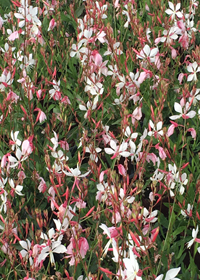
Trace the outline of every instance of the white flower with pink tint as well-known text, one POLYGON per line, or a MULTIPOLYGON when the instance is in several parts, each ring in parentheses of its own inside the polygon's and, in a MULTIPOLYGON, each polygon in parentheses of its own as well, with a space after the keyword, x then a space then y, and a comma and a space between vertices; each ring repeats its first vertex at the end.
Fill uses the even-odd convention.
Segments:
POLYGON ((174 120, 178 119, 182 117, 184 119, 193 118, 196 114, 196 112, 192 110, 193 111, 188 112, 190 108, 189 103, 189 102, 186 103, 184 107, 184 111, 181 105, 179 103, 175 102, 174 105, 174 110, 180 114, 168 117, 172 120, 174 120))
POLYGON ((53 20, 52 18, 49 24, 48 30, 47 31, 53 30, 57 24, 55 21, 54 17, 53 20))
POLYGON ((170 15, 171 20, 174 20, 175 18, 176 15, 178 18, 182 18, 183 16, 183 14, 179 11, 181 6, 181 4, 180 3, 176 4, 176 8, 173 3, 169 1, 169 3, 168 1, 169 7, 171 9, 167 9, 165 12, 169 15, 170 15))
POLYGON ((149 49, 151 48, 147 45, 145 45, 143 49, 144 50, 141 50, 139 55, 137 55, 137 58, 143 59, 147 59, 148 60, 152 63, 155 62, 155 58, 156 60, 155 56, 158 54, 159 50, 158 48, 149 49))
POLYGON ((65 257, 67 258, 71 258, 70 263, 69 261, 70 266, 74 265, 75 263, 75 256, 77 261, 77 257, 84 259, 88 250, 89 250, 89 245, 86 238, 82 237, 74 239, 74 237, 73 236, 70 240, 70 243, 67 248, 66 252, 69 256, 65 257), (78 247, 78 251, 77 249, 78 247))
POLYGON ((192 73, 188 75, 187 80, 188 81, 192 81, 192 79, 195 83, 197 80, 197 73, 200 72, 200 68, 197 63, 196 61, 193 63, 192 63, 188 66, 187 67, 188 72, 192 73))

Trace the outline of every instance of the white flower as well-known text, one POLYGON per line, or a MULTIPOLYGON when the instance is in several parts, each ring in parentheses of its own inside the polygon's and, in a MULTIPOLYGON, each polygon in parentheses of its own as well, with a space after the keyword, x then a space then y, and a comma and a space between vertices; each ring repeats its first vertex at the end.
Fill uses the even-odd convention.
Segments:
POLYGON ((100 95, 102 94, 104 90, 101 83, 97 81, 97 79, 94 73, 93 73, 90 78, 86 77, 86 80, 85 78, 87 85, 85 87, 84 91, 87 92, 88 92, 89 90, 90 94, 95 95, 100 95))
POLYGON ((188 102, 191 102, 193 98, 193 105, 195 105, 199 102, 197 101, 200 101, 200 93, 199 95, 200 90, 198 87, 193 95, 193 91, 190 92, 190 96, 188 100, 190 101, 188 102))
POLYGON ((14 149, 20 146, 21 145, 21 141, 17 138, 19 133, 19 131, 17 131, 13 133, 13 129, 11 132, 11 136, 12 142, 11 140, 12 145, 11 147, 12 151, 16 150, 14 149))
POLYGON ((131 139, 136 139, 138 135, 138 133, 131 133, 130 127, 128 126, 127 125, 125 132, 125 136, 131 139))
POLYGON ((86 173, 81 175, 81 172, 77 164, 77 168, 73 169, 74 168, 69 168, 69 171, 71 172, 68 172, 64 170, 62 171, 68 176, 74 177, 77 178, 86 177, 91 171, 86 172, 86 173))
POLYGON ((187 77, 187 81, 193 81, 191 80, 197 81, 197 75, 196 73, 200 72, 200 67, 198 67, 198 65, 196 61, 195 62, 191 64, 188 66, 187 67, 188 72, 189 72, 193 73, 191 74, 187 77))
POLYGON ((192 231, 192 237, 193 237, 187 244, 187 248, 190 248, 193 244, 194 243, 196 238, 197 238, 198 230, 198 224, 196 230, 194 228, 192 231))
MULTIPOLYGON (((108 234, 107 235, 109 238, 109 240, 104 249, 104 253, 103 256, 105 256, 106 255, 109 248, 110 244, 112 244, 114 257, 113 260, 113 261, 118 262, 118 257, 119 255, 117 249, 117 245, 115 240, 111 235, 111 233, 109 229, 105 224, 101 224, 99 227, 103 230, 104 230, 104 234, 108 234)), ((112 228, 110 229, 114 231, 115 231, 114 227, 112 228)))
POLYGON ((20 192, 23 190, 23 186, 19 185, 18 184, 15 188, 15 185, 13 179, 10 179, 9 177, 8 181, 11 187, 15 192, 16 193, 21 196, 25 195, 20 192))
POLYGON ((0 92, 5 90, 5 86, 4 84, 10 85, 14 82, 13 81, 10 71, 7 71, 5 68, 1 76, 0 77, 0 92))
POLYGON ((172 20, 176 19, 175 18, 176 15, 177 17, 182 18, 183 16, 181 12, 179 11, 181 6, 181 5, 182 4, 178 3, 175 8, 173 3, 169 1, 168 3, 170 8, 169 10, 168 8, 165 12, 169 15, 170 15, 172 20))
POLYGON ((158 133, 159 135, 162 136, 163 136, 162 123, 161 121, 156 124, 156 129, 152 121, 151 119, 149 122, 150 127, 154 130, 153 131, 149 131, 148 134, 150 136, 154 135, 156 138, 158 133))
POLYGON ((94 102, 88 101, 86 105, 86 106, 80 104, 79 107, 80 110, 85 111, 87 112, 85 114, 84 117, 86 120, 88 116, 90 112, 90 111, 95 110, 97 106, 97 101, 96 103, 94 102))
POLYGON ((48 232, 48 238, 46 234, 42 233, 41 234, 41 238, 46 240, 48 241, 47 244, 43 244, 40 246, 44 246, 44 247, 38 257, 38 261, 39 263, 44 260, 45 260, 48 255, 50 256, 50 260, 51 264, 55 265, 54 253, 65 253, 67 250, 65 246, 61 244, 61 241, 63 236, 61 235, 59 236, 57 241, 54 239, 55 235, 55 231, 52 227, 48 232))
POLYGON ((187 206, 187 210, 184 210, 186 211, 181 210, 181 214, 185 217, 192 215, 193 205, 189 204, 187 206))
POLYGON ((54 79, 53 81, 54 85, 53 84, 53 89, 49 90, 50 98, 54 97, 55 94, 55 99, 58 100, 59 98, 56 94, 56 93, 60 93, 60 79, 57 83, 54 79))
POLYGON ((120 155, 124 157, 128 157, 130 156, 130 152, 126 151, 128 147, 128 143, 123 141, 121 145, 118 146, 114 140, 111 140, 110 143, 110 147, 112 148, 106 148, 104 149, 107 154, 114 154, 114 156, 116 156, 120 155))
POLYGON ((190 108, 189 103, 188 101, 185 105, 184 111, 179 103, 175 102, 174 105, 174 110, 179 113, 181 114, 177 115, 171 116, 169 118, 172 120, 174 120, 182 117, 184 119, 193 118, 196 114, 196 112, 195 111, 191 111, 188 113, 187 113, 190 108))
POLYGON ((142 278, 141 277, 137 275, 139 270, 139 267, 136 257, 131 249, 129 250, 130 254, 130 258, 124 258, 123 261, 126 269, 127 279, 130 280, 142 280, 142 278))
POLYGON ((152 51, 148 45, 145 45, 142 51, 140 51, 140 55, 137 55, 137 58, 144 59, 149 59, 151 63, 155 62, 155 57, 159 51, 158 48, 153 48, 152 51))
MULTIPOLYGON (((179 272, 181 268, 179 267, 180 268, 175 268, 171 269, 168 271, 167 272, 164 280, 180 280, 179 278, 175 278, 179 272)), ((162 280, 163 278, 163 274, 162 274, 158 276, 155 280, 162 280)))
POLYGON ((29 240, 27 238, 26 241, 19 241, 20 244, 24 249, 20 251, 21 256, 26 259, 29 259, 29 262, 31 266, 33 265, 33 261, 32 257, 29 256, 29 252, 31 247, 31 244, 29 240))
POLYGON ((23 161, 27 159, 28 157, 29 156, 22 155, 22 153, 20 149, 18 147, 15 153, 16 157, 16 158, 12 156, 8 156, 8 160, 10 164, 10 167, 13 168, 14 168, 23 161))

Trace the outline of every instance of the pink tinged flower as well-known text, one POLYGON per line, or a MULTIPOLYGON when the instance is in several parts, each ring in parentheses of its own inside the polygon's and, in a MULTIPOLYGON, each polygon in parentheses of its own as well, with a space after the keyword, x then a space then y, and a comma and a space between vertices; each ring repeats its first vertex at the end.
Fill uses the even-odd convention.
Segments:
POLYGON ((86 105, 86 106, 80 104, 79 107, 80 110, 85 111, 87 112, 85 114, 84 117, 86 120, 90 115, 92 112, 92 110, 95 110, 97 106, 97 101, 96 103, 89 101, 88 101, 86 105))
POLYGON ((60 79, 57 83, 54 79, 53 81, 54 85, 53 84, 53 89, 49 90, 50 98, 53 98, 55 100, 59 100, 61 99, 60 84, 60 79))
POLYGON ((44 193, 47 189, 46 183, 42 177, 40 177, 41 180, 39 185, 38 188, 39 192, 40 192, 44 193))
POLYGON ((200 67, 198 67, 198 65, 196 61, 195 62, 191 64, 188 66, 187 67, 188 72, 189 72, 193 73, 191 74, 187 77, 187 81, 193 81, 191 80, 197 81, 197 75, 196 73, 200 72, 200 67))
POLYGON ((93 50, 91 54, 91 58, 92 58, 96 66, 100 66, 101 65, 103 60, 101 55, 99 54, 97 50, 93 50))
POLYGON ((192 237, 193 237, 187 244, 187 248, 190 248, 193 244, 194 243, 196 238, 197 238, 198 232, 198 224, 196 230, 194 228, 192 231, 192 237))
POLYGON ((183 79, 186 74, 182 73, 180 73, 178 77, 179 83, 181 84, 183 80, 183 79))
POLYGON ((196 139, 196 130, 194 128, 190 128, 189 127, 188 132, 192 132, 191 133, 192 138, 196 139))
POLYGON ((68 96, 64 96, 61 101, 64 105, 66 105, 71 104, 70 99, 69 100, 68 96))
POLYGON ((166 156, 167 157, 166 153, 165 153, 163 148, 159 146, 159 142, 155 147, 157 150, 158 148, 159 153, 159 157, 163 160, 165 160, 166 156))
POLYGON ((22 171, 19 171, 18 176, 19 180, 22 181, 26 178, 26 176, 24 172, 25 171, 20 170, 22 171))
POLYGON ((18 94, 17 96, 13 91, 10 91, 8 94, 7 98, 6 99, 7 101, 11 101, 10 100, 15 102, 16 104, 19 98, 18 94))
POLYGON ((18 31, 14 31, 16 32, 11 33, 9 37, 8 38, 9 41, 13 41, 19 38, 19 34, 18 31))
POLYGON ((183 210, 185 211, 181 210, 181 214, 185 217, 192 217, 192 215, 193 205, 189 204, 187 206, 187 210, 183 210))
POLYGON ((54 17, 53 20, 52 18, 49 24, 48 30, 47 31, 53 30, 57 24, 55 21, 54 17))
POLYGON ((125 167, 121 164, 119 164, 118 167, 119 174, 123 176, 126 176, 126 171, 125 167))
POLYGON ((106 42, 106 39, 104 38, 106 35, 105 31, 99 31, 96 36, 95 42, 96 40, 100 40, 98 41, 102 43, 106 42))
MULTIPOLYGON (((179 272, 181 268, 179 267, 180 268, 175 268, 171 269, 168 271, 167 272, 165 277, 164 280, 180 280, 179 278, 175 278, 179 272)), ((158 276, 155 280, 163 280, 163 274, 162 274, 158 276)))
POLYGON ((68 141, 62 140, 60 142, 59 140, 60 147, 64 150, 69 150, 69 144, 66 142, 68 141))
POLYGON ((37 108, 33 111, 38 111, 38 114, 36 120, 36 124, 38 121, 38 119, 40 123, 46 120, 47 118, 45 114, 41 109, 37 108))
POLYGON ((178 125, 178 124, 172 121, 169 121, 172 123, 168 129, 167 134, 168 138, 169 137, 174 133, 174 129, 179 126, 178 125))
POLYGON ((177 55, 177 51, 173 48, 171 48, 171 53, 172 59, 175 59, 177 55))
POLYGON ((165 12, 169 15, 170 15, 170 19, 173 20, 175 19, 175 16, 179 17, 177 18, 182 18, 183 16, 181 12, 179 11, 181 6, 181 5, 182 4, 178 3, 175 8, 173 3, 169 1, 169 3, 168 1, 169 7, 171 9, 167 9, 165 12))
POLYGON ((170 117, 168 117, 172 120, 178 119, 182 117, 184 119, 193 118, 196 114, 196 112, 195 111, 191 111, 188 113, 186 112, 190 109, 188 101, 185 106, 184 111, 182 109, 181 105, 179 103, 175 102, 174 105, 174 110, 179 113, 180 113, 179 115, 175 115, 170 117))
POLYGON ((30 155, 31 154, 33 150, 30 142, 28 141, 30 140, 24 140, 22 144, 22 155, 30 155))
POLYGON ((73 239, 75 238, 73 236, 70 240, 70 244, 68 245, 66 253, 70 256, 67 257, 71 257, 71 259, 69 263, 70 265, 74 265, 75 263, 75 256, 81 256, 81 258, 85 258, 85 256, 87 252, 89 249, 89 245, 86 239, 82 237, 77 240, 73 239), (76 252, 76 254, 74 257, 74 252, 76 252))

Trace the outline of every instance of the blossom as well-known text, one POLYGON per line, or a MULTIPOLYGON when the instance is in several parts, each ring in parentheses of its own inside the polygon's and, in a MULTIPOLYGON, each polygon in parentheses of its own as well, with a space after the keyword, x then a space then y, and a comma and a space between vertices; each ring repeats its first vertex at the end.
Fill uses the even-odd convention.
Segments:
POLYGON ((178 3, 175 8, 173 3, 169 1, 169 3, 168 1, 169 7, 171 9, 167 9, 165 12, 172 17, 169 17, 173 20, 175 19, 175 15, 176 16, 180 18, 184 17, 183 16, 181 12, 179 11, 181 6, 181 5, 182 4, 178 3))
POLYGON ((1 76, 0 77, 0 92, 5 90, 5 88, 13 83, 13 81, 10 71, 7 71, 5 68, 1 76))
POLYGON ((78 168, 69 168, 69 172, 68 172, 64 170, 62 171, 68 176, 69 176, 77 178, 86 177, 91 171, 86 172, 86 173, 81 175, 81 172, 78 166, 76 167, 78 168))
POLYGON ((53 89, 49 90, 50 98, 53 98, 55 100, 59 100, 61 99, 60 84, 60 79, 57 83, 54 79, 53 81, 54 85, 53 84, 53 89))
POLYGON ((8 160, 10 164, 11 169, 12 168, 14 168, 18 165, 23 161, 27 159, 29 157, 24 155, 23 155, 21 150, 18 147, 15 153, 16 157, 16 158, 11 155, 8 156, 8 160))
MULTIPOLYGON (((164 280, 180 280, 179 278, 175 278, 179 272, 181 268, 180 267, 178 268, 174 268, 167 271, 166 275, 164 280)), ((163 278, 163 274, 162 274, 158 276, 155 280, 162 280, 163 278)))
POLYGON ((48 30, 47 31, 53 30, 55 27, 57 23, 56 23, 54 18, 52 18, 49 24, 48 30))
POLYGON ((19 185, 15 186, 13 179, 10 179, 9 177, 8 181, 12 189, 12 191, 13 191, 20 196, 21 196, 25 195, 20 192, 23 190, 23 186, 19 185))
POLYGON ((188 217, 186 216, 192 217, 192 215, 193 205, 189 204, 187 206, 187 210, 183 210, 185 211, 181 210, 181 214, 185 217, 188 217))
POLYGON ((152 121, 151 119, 149 122, 150 127, 154 130, 153 131, 149 131, 148 134, 150 136, 154 135, 156 138, 158 134, 161 136, 163 136, 162 123, 161 121, 156 124, 156 129, 152 121))
POLYGON ((188 78, 187 76, 187 81, 192 81, 193 79, 196 83, 197 79, 197 73, 200 72, 200 67, 198 67, 198 65, 196 61, 195 62, 191 64, 188 66, 187 67, 188 72, 190 72, 193 74, 189 74, 188 78))
POLYGON ((31 266, 33 265, 33 261, 32 257, 31 257, 29 252, 31 248, 31 244, 29 240, 27 238, 26 241, 19 241, 20 245, 22 246, 23 250, 20 251, 21 256, 26 259, 29 259, 29 262, 31 266))
POLYGON ((66 247, 65 246, 61 244, 61 241, 63 236, 61 234, 58 238, 57 241, 54 239, 55 235, 55 231, 52 227, 48 232, 48 237, 46 234, 42 233, 41 234, 41 238, 47 240, 47 243, 42 244, 43 249, 38 257, 38 261, 40 264, 42 260, 43 262, 49 254, 50 258, 50 260, 51 264, 55 265, 54 253, 66 253, 67 251, 66 247))
POLYGON ((131 249, 129 249, 130 257, 131 258, 124 258, 123 260, 126 270, 127 279, 130 280, 142 280, 142 277, 138 276, 139 268, 139 267, 136 257, 131 249))
POLYGON ((85 114, 84 117, 86 120, 89 116, 92 110, 95 110, 97 106, 97 103, 96 103, 89 101, 88 101, 86 105, 86 106, 80 104, 79 107, 80 110, 85 111, 87 112, 85 114))
POLYGON ((9 141, 9 144, 13 145, 11 147, 12 151, 16 150, 14 149, 20 146, 21 144, 21 140, 20 140, 17 138, 19 133, 19 131, 15 131, 14 134, 12 129, 11 134, 11 139, 13 139, 9 141))
POLYGON ((107 235, 109 238, 110 239, 106 245, 104 249, 104 253, 103 256, 105 256, 106 255, 109 248, 110 244, 112 244, 114 257, 114 261, 118 262, 118 256, 117 245, 115 239, 115 237, 119 234, 116 228, 114 227, 110 227, 108 228, 105 224, 101 224, 99 227, 103 230, 104 230, 103 234, 107 234, 107 235))
POLYGON ((75 256, 80 258, 81 257, 82 259, 86 257, 85 256, 86 254, 89 249, 89 245, 86 238, 80 237, 78 240, 73 237, 70 240, 70 244, 68 245, 66 253, 69 255, 69 256, 66 258, 71 257, 71 259, 69 263, 70 265, 74 265, 75 263, 75 256), (76 254, 74 257, 74 252, 76 252, 76 254))
POLYGON ((187 248, 190 248, 193 244, 194 243, 196 238, 197 238, 198 230, 198 224, 196 230, 194 228, 192 231, 192 237, 193 237, 187 244, 187 248))
POLYGON ((119 155, 124 157, 128 157, 130 156, 130 152, 126 151, 128 147, 128 143, 123 141, 121 145, 118 146, 114 140, 111 140, 110 143, 110 147, 112 148, 106 148, 104 149, 107 154, 114 154, 112 158, 110 159, 112 159, 119 155))
POLYGON ((143 59, 147 59, 146 58, 150 60, 151 64, 153 62, 155 62, 155 57, 159 51, 158 48, 153 48, 152 51, 148 45, 145 45, 143 49, 144 50, 141 50, 139 55, 137 55, 137 58, 143 59))
POLYGON ((174 110, 179 113, 181 114, 177 115, 171 116, 169 118, 173 120, 177 119, 182 117, 184 119, 193 118, 196 114, 196 112, 195 111, 191 111, 188 113, 187 113, 190 108, 188 101, 185 105, 184 111, 183 109, 182 111, 182 107, 179 103, 175 102, 174 105, 174 110))

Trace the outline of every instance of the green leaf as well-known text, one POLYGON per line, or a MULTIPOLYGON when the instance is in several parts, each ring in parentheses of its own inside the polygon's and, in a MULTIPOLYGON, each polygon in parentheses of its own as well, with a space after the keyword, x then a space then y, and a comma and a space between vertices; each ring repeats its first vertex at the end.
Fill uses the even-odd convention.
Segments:
POLYGON ((177 228, 173 233, 173 237, 177 236, 179 234, 185 230, 185 226, 181 226, 177 228))
POLYGON ((82 14, 85 8, 85 7, 86 6, 82 5, 78 8, 77 9, 75 12, 75 17, 79 18, 82 14))

